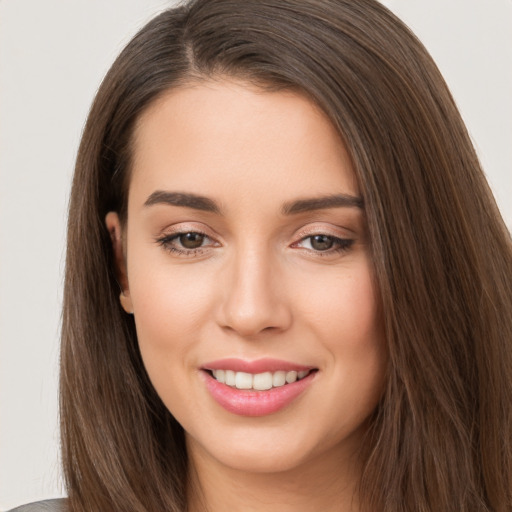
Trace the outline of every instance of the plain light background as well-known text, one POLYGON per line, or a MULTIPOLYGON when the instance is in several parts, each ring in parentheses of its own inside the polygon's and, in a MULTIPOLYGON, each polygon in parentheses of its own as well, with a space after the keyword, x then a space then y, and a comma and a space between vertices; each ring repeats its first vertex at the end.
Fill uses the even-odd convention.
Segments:
MULTIPOLYGON (((151 16, 176 2, 155 0, 0 0, 0 511, 33 500, 63 495, 59 466, 57 393, 59 328, 64 257, 66 206, 75 155, 89 106, 102 77, 118 53, 131 37, 151 16)), ((388 0, 383 2, 411 26, 430 51, 444 75, 461 110, 508 226, 512 228, 512 0, 506 0, 388 0)))

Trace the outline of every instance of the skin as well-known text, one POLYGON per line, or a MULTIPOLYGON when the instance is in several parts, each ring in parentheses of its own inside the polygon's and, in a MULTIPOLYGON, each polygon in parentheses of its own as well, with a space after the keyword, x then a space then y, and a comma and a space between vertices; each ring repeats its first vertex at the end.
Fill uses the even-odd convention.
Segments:
POLYGON ((201 82, 170 91, 150 106, 140 118, 135 129, 133 170, 129 192, 127 226, 121 226, 116 212, 109 213, 105 222, 112 235, 123 291, 120 299, 126 311, 134 314, 142 357, 157 393, 185 430, 192 471, 190 511, 199 511, 206 502, 209 510, 256 511, 359 510, 354 491, 360 471, 357 455, 370 416, 382 393, 387 360, 369 255, 363 207, 339 206, 283 214, 283 206, 298 200, 342 194, 357 198, 360 194, 348 154, 332 124, 309 100, 293 92, 264 92, 246 84, 225 79, 201 82), (275 413, 256 418, 236 415, 220 407, 207 391, 201 369, 206 362, 231 357, 253 361, 267 356, 319 369, 307 389, 287 407, 275 413), (193 193, 216 201, 219 213, 163 203, 144 205, 155 191, 193 193), (203 232, 198 250, 185 250, 177 233, 203 232), (313 235, 325 235, 320 245, 313 235))

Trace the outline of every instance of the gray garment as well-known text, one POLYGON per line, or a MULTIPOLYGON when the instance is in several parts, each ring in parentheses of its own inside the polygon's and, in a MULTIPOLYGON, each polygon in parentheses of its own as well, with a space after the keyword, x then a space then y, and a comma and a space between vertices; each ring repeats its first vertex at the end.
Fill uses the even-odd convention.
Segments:
POLYGON ((18 507, 8 512, 66 512, 67 509, 66 504, 67 499, 63 498, 64 499, 55 499, 47 500, 36 502, 18 507))

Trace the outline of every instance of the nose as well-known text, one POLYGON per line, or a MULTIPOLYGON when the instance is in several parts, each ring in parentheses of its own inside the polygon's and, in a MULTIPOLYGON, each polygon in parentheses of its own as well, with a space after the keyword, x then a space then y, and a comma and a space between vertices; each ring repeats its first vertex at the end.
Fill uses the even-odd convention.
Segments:
POLYGON ((224 328, 235 332, 245 338, 252 338, 266 332, 279 332, 288 329, 292 321, 291 304, 287 297, 283 274, 279 269, 278 264, 264 251, 249 250, 241 251, 234 259, 227 264, 224 277, 218 285, 223 288, 223 296, 219 311, 219 325, 224 328))

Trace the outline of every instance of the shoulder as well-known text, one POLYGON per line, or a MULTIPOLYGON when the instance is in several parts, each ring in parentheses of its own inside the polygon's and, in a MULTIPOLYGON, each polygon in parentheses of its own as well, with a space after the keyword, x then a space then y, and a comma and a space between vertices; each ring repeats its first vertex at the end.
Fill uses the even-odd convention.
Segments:
POLYGON ((18 507, 8 512, 67 512, 67 500, 63 498, 64 499, 55 499, 47 500, 36 502, 18 507))

